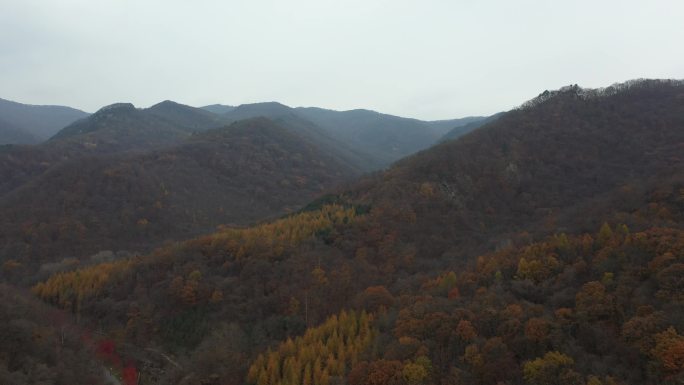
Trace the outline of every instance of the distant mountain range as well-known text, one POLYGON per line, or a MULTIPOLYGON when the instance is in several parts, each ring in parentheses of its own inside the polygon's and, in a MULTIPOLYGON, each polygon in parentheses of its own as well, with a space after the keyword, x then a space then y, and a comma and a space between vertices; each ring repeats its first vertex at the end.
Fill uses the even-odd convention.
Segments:
POLYGON ((146 109, 138 109, 129 103, 119 103, 103 107, 95 113, 65 127, 53 136, 46 144, 54 146, 77 148, 80 152, 101 153, 128 151, 143 151, 175 144, 197 132, 226 125, 226 120, 204 110, 174 103, 169 101, 165 101, 146 109))
MULTIPOLYGON (((12 256, 36 264, 72 256, 83 257, 106 248, 145 250, 164 241, 192 236, 209 231, 222 224, 248 224, 293 211, 337 185, 367 172, 384 168, 397 159, 430 146, 455 127, 483 121, 477 117, 449 121, 427 122, 360 110, 342 112, 313 108, 291 108, 278 103, 257 103, 234 107, 214 105, 199 109, 167 100, 140 110, 129 103, 114 103, 68 124, 39 145, 0 146, 0 258, 12 256)), ((31 143, 32 139, 22 137, 24 132, 6 124, 3 133, 17 143, 31 143)))
MULTIPOLYGON (((241 105, 237 107, 221 106, 203 107, 215 111, 222 111, 222 115, 232 121, 253 117, 263 116, 275 119, 302 119, 314 124, 332 139, 363 156, 358 162, 360 167, 367 171, 383 168, 401 158, 426 148, 440 140, 444 134, 457 127, 482 120, 485 117, 471 117, 460 119, 427 122, 415 119, 403 118, 367 110, 336 111, 312 107, 293 108, 274 102, 241 105)), ((452 138, 458 137, 455 133, 452 138)))
POLYGON ((13 102, 8 100, 0 99, 0 144, 33 144, 41 142, 51 137, 61 129, 71 123, 88 115, 88 113, 69 107, 59 106, 50 106, 30 105, 13 102))
POLYGON ((337 111, 312 107, 291 108, 276 102, 247 104, 234 106, 216 104, 197 108, 179 104, 168 100, 146 109, 138 109, 129 103, 119 103, 104 107, 90 117, 87 113, 67 107, 26 105, 0 99, 0 144, 38 144, 51 138, 64 140, 74 147, 89 152, 106 152, 127 150, 142 150, 175 143, 191 133, 218 127, 240 120, 257 117, 265 117, 275 120, 287 121, 291 126, 297 126, 319 144, 330 146, 347 162, 364 171, 371 171, 384 168, 401 158, 426 148, 444 138, 453 139, 477 127, 487 117, 471 117, 451 120, 427 121, 399 117, 366 110, 337 111))
POLYGON ((203 110, 167 102, 162 103, 144 110, 136 109, 132 104, 120 103, 104 107, 93 114, 78 120, 61 129, 50 139, 39 145, 31 146, 11 146, 0 149, 0 193, 9 192, 61 163, 87 156, 122 156, 127 153, 139 153, 177 144, 190 137, 193 133, 213 127, 219 127, 227 124, 214 115, 203 110))

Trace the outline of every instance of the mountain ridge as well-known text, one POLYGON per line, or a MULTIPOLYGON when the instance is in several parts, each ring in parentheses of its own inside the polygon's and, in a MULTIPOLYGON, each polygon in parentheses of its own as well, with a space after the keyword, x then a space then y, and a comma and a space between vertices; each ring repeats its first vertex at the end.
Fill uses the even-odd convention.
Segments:
MULTIPOLYGON (((13 126, 13 127, 32 136, 36 139, 29 143, 11 143, 14 144, 32 144, 41 142, 49 138, 60 129, 73 122, 90 114, 70 107, 50 105, 36 105, 24 104, 3 99, 0 99, 0 119, 13 126)), ((0 141, 8 142, 7 140, 0 137, 0 141)))
POLYGON ((303 119, 322 129, 329 138, 337 141, 349 149, 364 153, 365 160, 358 164, 366 171, 375 171, 384 168, 404 156, 426 148, 435 143, 448 131, 455 127, 483 119, 482 117, 470 117, 459 119, 427 122, 416 119, 399 117, 370 110, 360 109, 345 111, 338 111, 314 107, 299 107, 293 108, 277 102, 265 102, 240 105, 222 114, 232 121, 253 117, 262 116, 274 119, 303 119))

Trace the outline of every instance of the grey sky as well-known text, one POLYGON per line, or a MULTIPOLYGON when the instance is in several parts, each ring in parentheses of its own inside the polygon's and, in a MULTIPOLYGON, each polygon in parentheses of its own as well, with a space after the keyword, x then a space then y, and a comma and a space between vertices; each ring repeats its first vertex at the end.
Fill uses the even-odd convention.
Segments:
POLYGON ((317 106, 336 109, 368 108, 398 115, 427 119, 439 119, 491 113, 515 106, 545 90, 569 84, 596 87, 639 77, 684 78, 684 2, 680 0, 617 1, 433 0, 412 1, 390 0, 244 0, 0 0, 0 97, 32 104, 64 104, 90 111, 112 102, 129 101, 142 108, 168 98, 189 105, 230 104, 275 100, 293 106, 317 106))

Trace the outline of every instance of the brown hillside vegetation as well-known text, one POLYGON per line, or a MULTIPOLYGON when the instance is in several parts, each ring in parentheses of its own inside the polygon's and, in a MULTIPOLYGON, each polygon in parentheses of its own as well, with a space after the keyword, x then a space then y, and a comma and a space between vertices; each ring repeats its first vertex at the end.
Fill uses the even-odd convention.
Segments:
POLYGON ((218 116, 212 116, 206 111, 166 101, 144 110, 136 109, 132 104, 120 103, 104 107, 93 114, 76 121, 50 135, 51 139, 40 145, 32 146, 0 146, 0 196, 17 188, 57 166, 87 156, 95 156, 148 151, 180 143, 196 132, 225 125, 218 116))
MULTIPOLYGON (((540 102, 532 103, 504 115, 496 121, 457 140, 445 143, 403 160, 387 172, 360 185, 353 193, 353 198, 376 205, 386 205, 415 217, 417 226, 408 226, 402 236, 414 238, 426 235, 425 245, 434 248, 432 256, 475 248, 486 250, 507 244, 522 230, 534 235, 562 231, 593 231, 606 219, 616 222, 639 221, 629 216, 648 202, 676 195, 683 182, 684 151, 684 85, 678 82, 641 81, 615 86, 619 92, 608 90, 595 95, 576 87, 569 87, 540 102), (416 228, 430 228, 430 232, 414 232, 416 228)), ((678 213, 663 213, 661 223, 670 223, 678 213)))
POLYGON ((82 333, 74 324, 68 315, 59 310, 49 307, 22 291, 5 284, 0 284, 0 384, 16 384, 95 385, 105 384, 105 367, 93 357, 92 339, 82 333))
POLYGON ((102 250, 144 250, 165 241, 213 231, 219 224, 245 224, 293 211, 331 187, 355 175, 355 171, 346 167, 302 138, 266 119, 255 119, 195 135, 179 145, 163 150, 137 155, 118 155, 81 158, 64 162, 0 198, 0 253, 23 264, 33 264, 57 261, 67 257, 84 257, 102 250))
MULTIPOLYGON (((455 141, 447 142, 402 161, 384 173, 367 178, 349 191, 314 202, 299 214, 243 230, 231 229, 164 248, 134 261, 120 273, 111 275, 91 289, 77 282, 101 265, 70 275, 57 275, 34 288, 42 298, 76 312, 85 324, 94 324, 118 340, 146 349, 163 349, 181 363, 163 365, 163 376, 152 370, 141 371, 141 383, 277 383, 299 378, 295 383, 308 383, 307 362, 292 362, 329 339, 322 337, 302 344, 295 352, 275 356, 279 344, 295 338, 344 308, 373 314, 374 337, 342 375, 330 376, 329 383, 370 384, 611 384, 678 383, 684 370, 682 269, 684 209, 683 145, 684 141, 684 87, 680 82, 639 80, 598 92, 572 87, 548 94, 455 141)), ((309 369, 322 377, 327 364, 314 362, 309 369)), ((145 357, 135 356, 141 366, 150 367, 145 357)))

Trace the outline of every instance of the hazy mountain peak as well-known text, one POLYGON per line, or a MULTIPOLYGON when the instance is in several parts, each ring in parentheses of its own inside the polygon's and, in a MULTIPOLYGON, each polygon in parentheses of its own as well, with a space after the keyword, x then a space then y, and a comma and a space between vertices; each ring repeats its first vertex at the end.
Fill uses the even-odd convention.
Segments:
POLYGON ((76 122, 64 128, 54 136, 52 140, 62 140, 66 139, 73 144, 87 147, 92 150, 96 148, 98 152, 118 151, 123 149, 130 150, 150 149, 175 143, 187 137, 192 132, 204 127, 188 126, 185 117, 190 114, 192 122, 199 119, 212 120, 203 115, 214 115, 205 111, 190 107, 184 108, 158 108, 162 111, 151 111, 147 109, 137 109, 132 103, 115 103, 102 108, 92 115, 76 122), (194 109, 201 112, 198 119, 192 118, 196 115, 194 109))
POLYGON ((266 102, 243 104, 237 107, 236 107, 235 111, 238 112, 248 111, 253 112, 262 112, 271 114, 278 113, 286 113, 291 112, 292 108, 283 104, 274 101, 272 102, 266 102))
POLYGON ((207 111, 206 111, 193 107, 173 101, 169 100, 165 100, 143 110, 150 111, 155 113, 160 112, 183 111, 195 111, 204 115, 208 115, 207 111))
POLYGON ((584 100, 612 96, 631 91, 642 89, 665 87, 669 86, 674 87, 684 85, 684 80, 670 79, 634 79, 619 83, 615 83, 607 87, 597 88, 583 88, 576 84, 565 86, 557 90, 546 90, 533 99, 529 100, 521 105, 520 109, 530 108, 548 101, 561 98, 575 98, 584 100))
POLYGON ((142 111, 148 113, 164 120, 184 130, 193 132, 200 131, 221 126, 228 122, 226 118, 215 113, 202 108, 198 108, 179 103, 169 100, 165 100, 150 107, 142 111))
POLYGON ((244 108, 256 106, 269 107, 282 108, 286 109, 290 109, 290 107, 276 101, 271 101, 267 102, 263 102, 249 103, 242 104, 237 107, 244 107, 244 108))
POLYGON ((135 111, 137 110, 133 104, 131 103, 115 103, 103 107, 98 110, 95 114, 99 114, 105 112, 109 112, 130 111, 135 111))
POLYGON ((150 108, 151 109, 156 107, 169 106, 185 106, 184 104, 178 103, 174 101, 170 100, 167 99, 167 100, 162 101, 148 108, 150 108))
POLYGON ((353 113, 364 114, 381 115, 381 113, 377 111, 368 109, 358 108, 357 109, 353 109, 341 112, 348 112, 353 113))
POLYGON ((295 110, 287 106, 277 102, 263 102, 261 103, 257 103, 243 104, 238 106, 233 109, 222 114, 226 119, 232 122, 257 117, 267 117, 273 119, 277 119, 289 116, 294 115, 295 110))
POLYGON ((233 106, 220 104, 211 104, 213 105, 208 105, 200 107, 200 109, 211 112, 217 114, 225 114, 231 111, 232 111, 237 107, 233 106))

